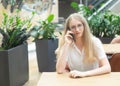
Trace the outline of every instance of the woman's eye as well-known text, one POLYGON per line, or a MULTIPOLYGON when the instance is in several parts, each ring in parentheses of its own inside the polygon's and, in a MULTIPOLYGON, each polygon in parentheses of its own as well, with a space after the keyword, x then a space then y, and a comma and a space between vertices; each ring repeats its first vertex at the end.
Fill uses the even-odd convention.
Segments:
POLYGON ((72 26, 71 29, 75 29, 75 26, 72 26))
POLYGON ((78 27, 81 27, 82 25, 83 24, 79 24, 78 27))

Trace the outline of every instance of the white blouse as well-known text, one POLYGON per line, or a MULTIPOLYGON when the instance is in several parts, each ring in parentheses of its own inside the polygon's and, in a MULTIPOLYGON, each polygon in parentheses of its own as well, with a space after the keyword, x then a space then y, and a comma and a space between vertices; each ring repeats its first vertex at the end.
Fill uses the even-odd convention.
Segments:
MULTIPOLYGON (((67 56, 67 60, 66 58, 69 67, 71 71, 72 70, 85 71, 86 71, 94 69, 99 67, 99 65, 98 61, 97 61, 93 63, 89 63, 87 64, 83 63, 84 53, 84 48, 81 52, 74 43, 73 44, 70 48, 67 56)), ((98 38, 94 37, 93 36, 93 41, 95 45, 95 51, 97 55, 98 59, 107 58, 106 54, 105 53, 101 42, 98 38)))

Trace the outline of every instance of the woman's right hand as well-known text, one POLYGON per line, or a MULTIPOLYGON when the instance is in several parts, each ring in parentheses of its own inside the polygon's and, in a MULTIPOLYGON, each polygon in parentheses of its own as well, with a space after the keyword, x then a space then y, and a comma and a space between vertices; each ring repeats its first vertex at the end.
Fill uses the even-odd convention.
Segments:
POLYGON ((71 31, 67 31, 66 35, 65 36, 65 43, 70 44, 73 42, 73 39, 72 35, 69 34, 75 34, 71 31))

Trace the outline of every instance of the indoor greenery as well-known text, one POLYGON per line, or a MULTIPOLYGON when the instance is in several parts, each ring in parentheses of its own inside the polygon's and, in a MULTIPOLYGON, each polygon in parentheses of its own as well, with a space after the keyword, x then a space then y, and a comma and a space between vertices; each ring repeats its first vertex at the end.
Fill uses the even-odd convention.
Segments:
POLYGON ((71 5, 75 10, 76 8, 76 11, 84 15, 87 20, 89 24, 91 31, 92 32, 94 36, 99 37, 113 37, 111 38, 115 37, 116 34, 120 35, 120 23, 119 25, 120 19, 120 15, 117 15, 108 10, 107 10, 100 12, 93 13, 93 10, 95 10, 95 9, 91 10, 89 7, 82 5, 77 4, 79 3, 73 2, 72 1, 71 5))
POLYGON ((91 30, 93 34, 94 35, 98 37, 113 37, 111 38, 115 37, 116 34, 120 34, 120 25, 119 24, 120 20, 120 16, 116 15, 109 11, 105 11, 103 12, 95 14, 97 15, 92 15, 92 17, 88 20, 91 30))
POLYGON ((32 18, 26 19, 24 19, 24 20, 20 18, 19 13, 20 12, 16 12, 18 13, 12 16, 7 15, 9 14, 3 13, 3 17, 4 16, 1 26, 0 24, 0 32, 2 36, 2 43, 0 48, 4 50, 5 50, 15 47, 24 43, 25 43, 30 36, 31 21, 32 18))
POLYGON ((56 62, 56 58, 55 51, 58 46, 58 41, 56 33, 55 35, 56 31, 56 27, 59 26, 55 23, 53 23, 54 16, 53 14, 49 14, 47 18, 43 19, 41 19, 37 22, 39 23, 31 29, 31 36, 33 37, 33 41, 35 41, 36 48, 36 52, 38 64, 38 70, 41 72, 51 72, 56 70, 55 68, 56 62))
POLYGON ((31 35, 34 39, 34 40, 39 39, 54 39, 58 36, 55 35, 55 29, 57 25, 58 24, 52 23, 52 22, 54 18, 54 16, 55 15, 51 14, 44 20, 39 20, 38 25, 37 25, 32 28, 31 35))
POLYGON ((89 17, 93 14, 95 9, 92 9, 92 10, 88 8, 88 7, 82 4, 79 5, 78 3, 74 2, 72 2, 71 5, 71 7, 75 9, 76 11, 77 12, 78 12, 84 15, 84 17, 88 18, 89 17))

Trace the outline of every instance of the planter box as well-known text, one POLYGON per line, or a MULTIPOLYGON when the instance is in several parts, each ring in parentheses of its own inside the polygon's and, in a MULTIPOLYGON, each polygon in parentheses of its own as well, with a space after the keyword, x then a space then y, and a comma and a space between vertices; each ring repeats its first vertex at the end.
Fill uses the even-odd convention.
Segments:
POLYGON ((41 40, 37 40, 35 44, 36 44, 36 50, 37 56, 38 66, 39 72, 51 72, 56 71, 56 58, 55 51, 58 46, 58 39, 54 40, 50 39, 49 40, 43 39, 41 40))
POLYGON ((27 80, 28 82, 29 77, 28 58, 28 51, 27 44, 23 44, 25 45, 21 45, 14 48, 8 50, 0 51, 0 86, 22 86, 27 80))
POLYGON ((99 38, 103 44, 109 44, 111 42, 113 38, 101 37, 99 37, 99 38))

